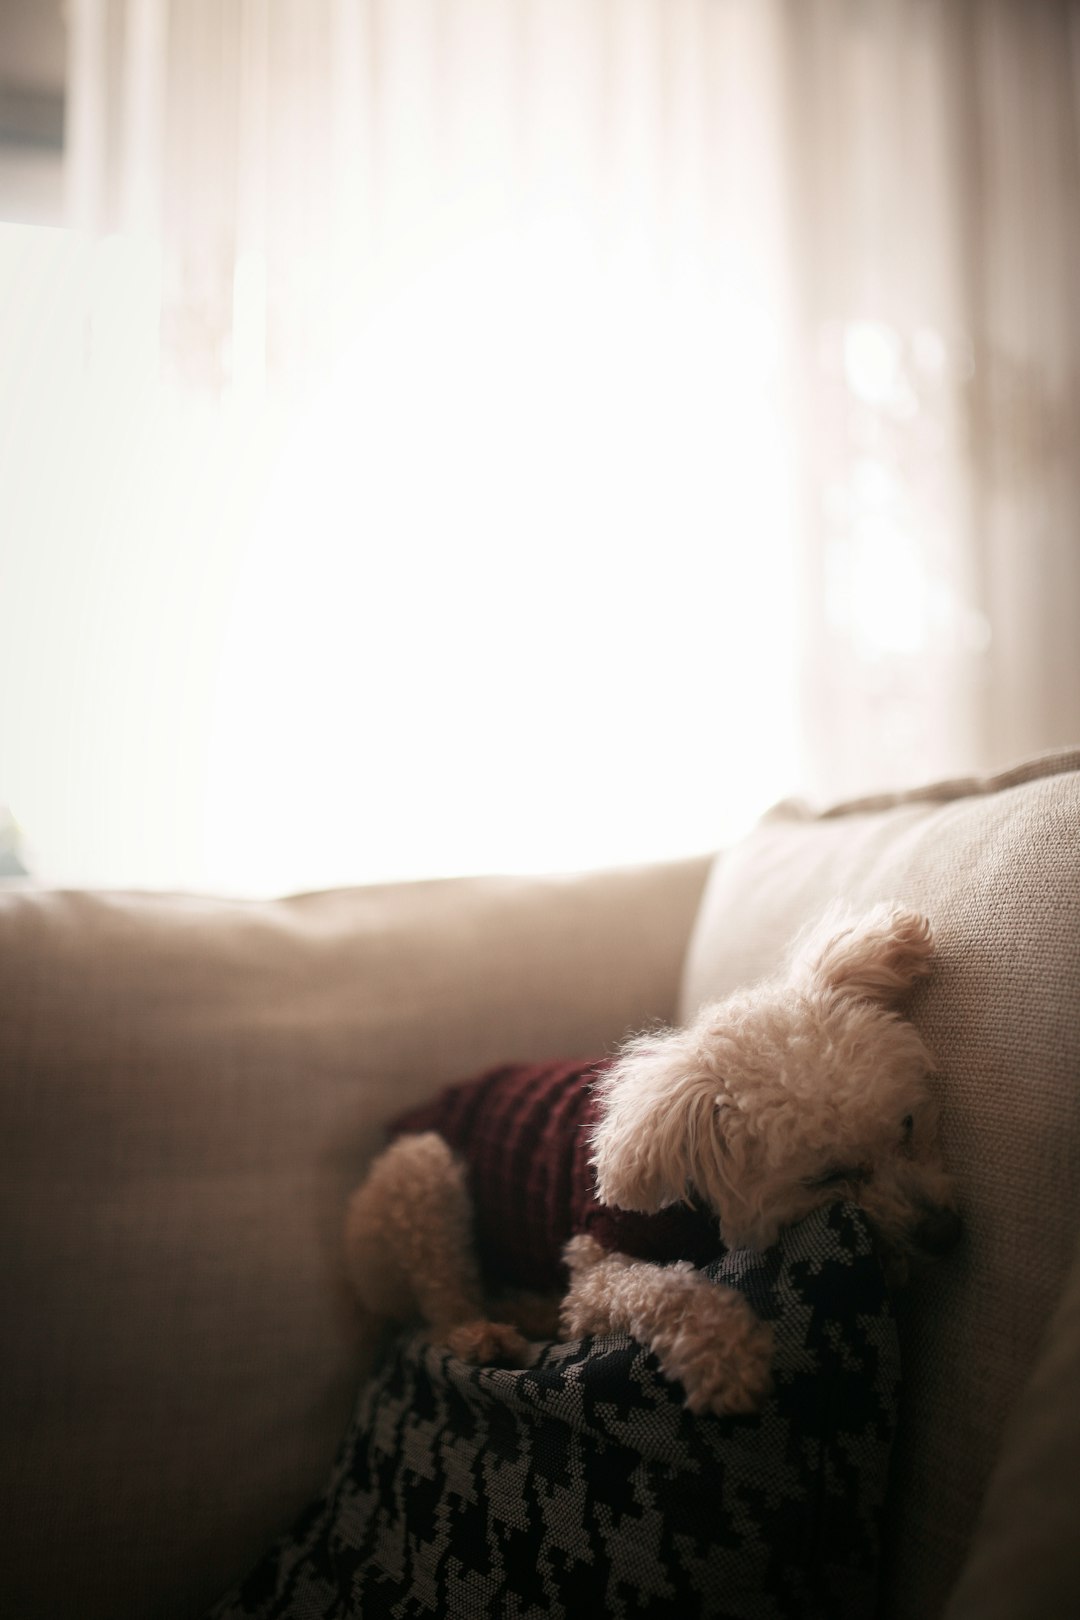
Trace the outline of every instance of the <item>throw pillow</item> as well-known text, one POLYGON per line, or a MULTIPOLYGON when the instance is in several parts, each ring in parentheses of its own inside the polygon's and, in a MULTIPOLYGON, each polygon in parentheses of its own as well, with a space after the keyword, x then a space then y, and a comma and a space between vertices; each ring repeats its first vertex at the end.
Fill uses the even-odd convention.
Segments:
POLYGON ((364 1389, 325 1490, 243 1583, 213 1610, 213 1620, 339 1620, 346 1616, 518 1617, 551 1616, 717 1617, 721 1620, 854 1620, 874 1613, 879 1520, 895 1417, 899 1355, 891 1304, 866 1218, 854 1205, 839 1203, 810 1215, 763 1255, 732 1250, 705 1268, 711 1279, 741 1289, 776 1334, 775 1391, 752 1417, 693 1416, 684 1410, 680 1388, 660 1378, 654 1358, 625 1336, 540 1345, 525 1370, 469 1367, 415 1334, 397 1339, 378 1376, 364 1389))

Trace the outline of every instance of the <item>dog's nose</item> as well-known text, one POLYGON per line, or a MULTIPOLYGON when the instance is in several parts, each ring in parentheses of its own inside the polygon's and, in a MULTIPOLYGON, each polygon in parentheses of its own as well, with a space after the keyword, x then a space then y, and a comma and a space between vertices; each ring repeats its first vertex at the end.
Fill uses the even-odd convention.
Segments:
POLYGON ((938 1255, 945 1253, 955 1245, 962 1233, 962 1222, 955 1210, 942 1206, 929 1206, 915 1228, 913 1238, 916 1246, 927 1254, 938 1255))

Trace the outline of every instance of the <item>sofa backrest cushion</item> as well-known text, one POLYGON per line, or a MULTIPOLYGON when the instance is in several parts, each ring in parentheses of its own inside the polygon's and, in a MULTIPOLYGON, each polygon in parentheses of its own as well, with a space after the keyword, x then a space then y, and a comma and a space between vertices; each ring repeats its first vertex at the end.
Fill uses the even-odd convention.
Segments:
POLYGON ((295 1516, 327 1470, 344 1430, 362 1362, 353 1320, 336 1288, 345 1198, 381 1141, 384 1121, 456 1076, 508 1058, 603 1050, 644 1018, 673 1016, 679 970, 704 876, 705 861, 571 878, 479 878, 358 889, 255 902, 158 895, 0 891, 0 1497, 0 1611, 24 1620, 174 1620, 201 1612, 295 1516))
POLYGON ((743 842, 716 860, 685 965, 679 1016, 777 969, 790 939, 837 897, 858 905, 894 898, 924 911, 933 923, 939 954, 934 974, 910 999, 911 1013, 935 1056, 941 1084, 943 1149, 955 1177, 966 1229, 962 1246, 917 1279, 900 1304, 905 1386, 888 1513, 884 1612, 892 1620, 935 1620, 959 1572, 1001 1440, 1003 1421, 1027 1379, 1068 1270, 1080 1211, 1080 753, 1048 756, 992 778, 945 783, 907 794, 860 801, 817 813, 794 803, 778 806, 743 842))

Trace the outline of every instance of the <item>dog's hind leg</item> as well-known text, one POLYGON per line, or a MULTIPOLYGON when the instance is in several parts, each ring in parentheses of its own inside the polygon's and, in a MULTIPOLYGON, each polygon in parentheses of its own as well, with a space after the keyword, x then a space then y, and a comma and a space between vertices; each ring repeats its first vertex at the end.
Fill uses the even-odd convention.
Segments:
POLYGON ((376 1315, 401 1320, 417 1312, 431 1328, 433 1337, 467 1361, 523 1360, 526 1350, 524 1338, 509 1324, 489 1321, 484 1315, 482 1288, 472 1242, 473 1214, 464 1167, 441 1136, 431 1132, 400 1137, 373 1163, 370 1173, 348 1202, 345 1236, 346 1265, 361 1304, 376 1315))

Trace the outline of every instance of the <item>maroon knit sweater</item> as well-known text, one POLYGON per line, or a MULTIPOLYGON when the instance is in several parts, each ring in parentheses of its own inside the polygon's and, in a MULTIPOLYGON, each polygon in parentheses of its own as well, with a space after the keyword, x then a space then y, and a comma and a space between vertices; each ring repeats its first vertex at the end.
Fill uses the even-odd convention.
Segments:
POLYGON ((601 1204, 596 1197, 590 1131, 597 1118, 597 1102, 590 1085, 609 1064, 603 1061, 505 1066, 444 1090, 430 1102, 401 1115, 390 1124, 392 1136, 436 1130, 467 1165, 475 1215, 477 1247, 485 1276, 492 1282, 544 1290, 560 1289, 567 1281, 560 1254, 569 1237, 586 1231, 606 1248, 657 1262, 687 1259, 700 1267, 724 1252, 714 1215, 679 1203, 651 1216, 601 1204))

